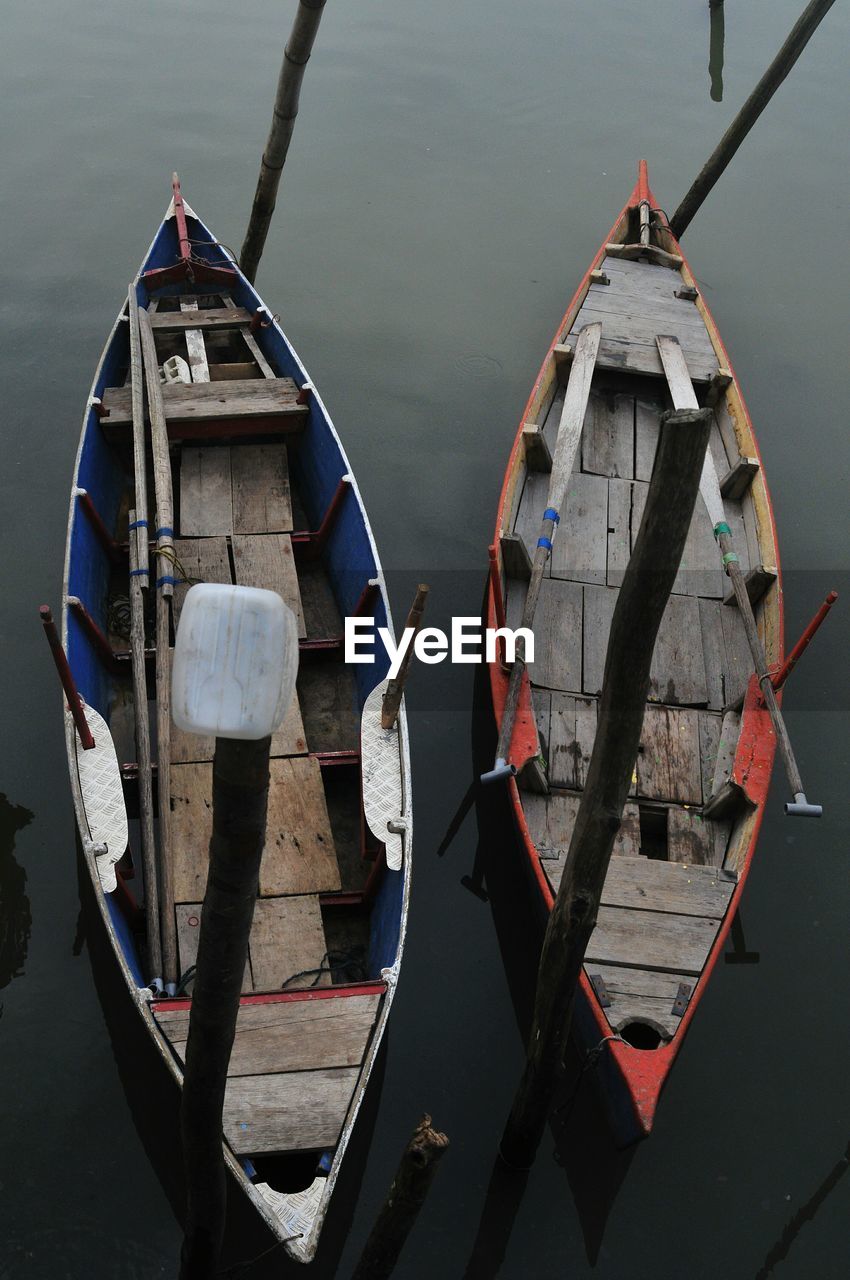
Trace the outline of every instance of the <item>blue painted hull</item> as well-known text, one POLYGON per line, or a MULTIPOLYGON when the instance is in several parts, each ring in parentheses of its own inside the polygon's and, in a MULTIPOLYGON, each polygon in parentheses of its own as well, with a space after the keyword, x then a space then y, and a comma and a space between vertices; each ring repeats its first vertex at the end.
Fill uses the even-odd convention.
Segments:
MULTIPOLYGON (((318 393, 309 395, 306 423, 290 453, 290 475, 312 530, 318 527, 344 475, 350 481, 322 554, 321 561, 341 616, 352 614, 369 580, 378 580, 378 594, 372 611, 376 626, 391 626, 384 582, 362 500, 337 434, 318 393)), ((111 562, 74 494, 80 488, 87 492, 108 530, 116 529, 121 505, 133 483, 124 458, 106 439, 92 401, 101 399, 106 388, 119 386, 128 364, 128 329, 125 312, 117 318, 95 375, 79 447, 70 506, 65 572, 65 598, 77 596, 102 631, 107 633, 111 562)), ((396 982, 404 938, 410 883, 410 844, 408 840, 402 871, 383 866, 370 911, 369 980, 386 979, 386 994, 349 1116, 352 1125, 385 1025, 396 982)), ((76 615, 66 607, 63 611, 63 640, 76 684, 85 701, 108 720, 116 681, 99 659, 76 615)), ((153 1037, 162 1040, 143 994, 145 975, 125 902, 117 895, 105 895, 88 859, 96 894, 120 967, 153 1037)), ((277 322, 258 330, 256 340, 276 375, 292 379, 301 387, 309 381, 307 372, 277 322)), ((172 266, 178 256, 178 240, 171 208, 159 228, 135 282, 136 300, 143 306, 159 291, 149 293, 143 278, 145 271, 172 266)), ((235 306, 254 312, 264 303, 237 268, 231 284, 172 284, 163 292, 193 294, 227 292, 235 306)), ((193 256, 216 266, 236 268, 232 260, 187 206, 193 256)), ((373 665, 354 666, 358 717, 369 691, 386 675, 387 659, 381 651, 373 665)), ((76 778, 73 729, 67 729, 72 786, 81 834, 85 835, 85 820, 76 778)), ((407 806, 410 811, 407 729, 402 715, 400 729, 407 806)), ((348 1137, 345 1130, 327 1183, 329 1196, 348 1137)), ((231 1159, 231 1168, 251 1193, 248 1161, 237 1167, 231 1159)), ((277 1224, 264 1205, 251 1196, 273 1231, 277 1224)), ((181 1078, 166 1045, 160 1045, 165 1062, 181 1078)), ((323 1203, 314 1233, 316 1237, 327 1205, 323 1203)), ((310 1260, 311 1250, 303 1250, 299 1260, 310 1260)))

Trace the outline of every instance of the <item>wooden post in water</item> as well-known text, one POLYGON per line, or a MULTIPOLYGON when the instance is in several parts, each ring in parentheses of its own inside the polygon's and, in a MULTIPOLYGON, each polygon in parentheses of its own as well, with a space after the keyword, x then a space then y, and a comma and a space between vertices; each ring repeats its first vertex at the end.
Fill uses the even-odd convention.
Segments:
POLYGON ((824 16, 833 5, 834 0, 811 0, 773 61, 727 131, 670 220, 670 228, 678 240, 681 236, 779 86, 789 73, 824 16))
POLYGON ((351 1280, 384 1280, 392 1274, 403 1246, 421 1208, 436 1172, 438 1162, 450 1143, 446 1135, 432 1129, 430 1116, 426 1114, 418 1124, 404 1152, 386 1200, 372 1229, 351 1280))
POLYGON ((391 729, 397 718, 403 693, 413 656, 413 643, 420 628, 429 590, 427 585, 419 584, 415 598, 405 624, 405 630, 412 629, 413 633, 397 676, 388 681, 382 704, 381 725, 383 729, 391 729))
POLYGON ((594 747, 561 885, 550 915, 540 961, 535 1007, 526 1064, 499 1149, 508 1166, 529 1169, 544 1131, 571 1023, 576 988, 588 942, 594 928, 612 850, 635 765, 649 687, 651 662, 658 630, 680 563, 698 492, 712 415, 709 408, 663 413, 656 457, 639 534, 626 570, 612 620, 594 747))
POLYGON ((181 1111, 181 1126, 188 1195, 185 1235, 181 1256, 180 1280, 206 1280, 217 1274, 224 1231, 226 1200, 226 1173, 222 1145, 222 1117, 228 1068, 236 1026, 265 839, 269 777, 270 736, 259 740, 217 739, 213 769, 213 829, 207 885, 204 900, 186 1056, 181 1111))
POLYGON ((723 95, 723 74, 725 43, 725 25, 724 0, 709 0, 710 16, 710 39, 709 60, 710 94, 712 101, 721 102, 723 95))
POLYGON ((278 84, 271 126, 263 156, 248 227, 240 256, 240 269, 250 281, 254 282, 275 206, 278 187, 298 112, 300 91, 306 65, 309 60, 326 0, 300 0, 289 39, 285 48, 278 84))

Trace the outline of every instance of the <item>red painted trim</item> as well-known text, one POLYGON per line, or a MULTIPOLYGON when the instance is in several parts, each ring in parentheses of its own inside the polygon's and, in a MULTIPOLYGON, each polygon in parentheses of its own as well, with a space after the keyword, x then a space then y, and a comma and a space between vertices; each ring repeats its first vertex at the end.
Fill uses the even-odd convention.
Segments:
POLYGON ((78 735, 85 751, 91 749, 96 745, 84 713, 82 700, 78 691, 49 607, 42 605, 39 610, 41 621, 78 735))
MULTIPOLYGON (((270 992, 240 997, 240 1006, 270 1004, 342 998, 363 995, 385 995, 388 985, 382 981, 366 981, 366 982, 296 991, 270 992)), ((164 999, 151 1001, 151 1006, 154 1012, 165 1011, 184 1011, 191 1008, 191 997, 171 997, 164 999)))
POLYGON ((310 757, 317 760, 321 768, 343 766, 360 766, 360 750, 341 750, 339 751, 313 752, 309 753, 310 757))
POLYGON ((83 603, 77 597, 69 597, 66 605, 76 618, 91 645, 105 669, 113 674, 117 674, 118 669, 116 665, 115 654, 106 636, 87 610, 83 603))
POLYGON ((185 208, 178 177, 174 173, 172 183, 175 222, 177 230, 179 261, 170 267, 151 269, 143 273, 142 278, 149 293, 174 281, 183 280, 191 282, 233 283, 239 276, 234 268, 217 266, 192 256, 192 247, 189 239, 185 208))
POLYGON ((829 592, 819 609, 805 629, 778 672, 773 676, 772 681, 775 690, 781 689, 802 655, 825 619, 833 605, 838 598, 838 593, 834 590, 829 592))
POLYGON ((318 557, 324 549, 345 497, 350 488, 350 480, 344 475, 339 481, 320 525, 316 531, 299 531, 291 533, 290 538, 293 548, 303 550, 304 554, 312 558, 318 557))
MULTIPOLYGON (((651 1131, 660 1094, 723 949, 749 873, 761 825, 776 745, 770 718, 763 705, 755 675, 750 680, 744 700, 741 730, 732 776, 742 787, 755 810, 751 835, 728 908, 676 1034, 667 1045, 652 1051, 642 1051, 618 1042, 609 1042, 608 1050, 619 1071, 622 1084, 631 1099, 636 1131, 645 1136, 651 1131)), ((500 603, 496 585, 499 566, 499 539, 512 471, 518 450, 522 447, 522 424, 529 419, 531 406, 552 357, 552 349, 584 298, 591 274, 605 257, 605 245, 612 240, 623 217, 643 199, 649 199, 651 210, 666 223, 649 187, 645 163, 641 162, 638 181, 628 202, 591 263, 560 324, 539 373, 522 416, 506 471, 497 512, 494 548, 497 557, 491 559, 487 604, 487 626, 498 625, 500 603)), ((536 887, 548 911, 555 901, 526 823, 519 788, 513 778, 508 785, 515 822, 536 887)), ((611 1034, 611 1028, 584 970, 580 979, 581 995, 595 1022, 599 1040, 611 1034)), ((507 686, 507 676, 500 663, 490 663, 491 690, 497 726, 500 722, 507 686)), ((515 732, 510 758, 518 765, 525 762, 532 750, 531 725, 526 723, 520 733, 515 732)), ((781 580, 779 575, 777 602, 780 652, 782 648, 784 623, 781 580)), ((779 572, 776 528, 769 494, 765 488, 768 513, 779 572)), ((740 392, 725 346, 718 340, 720 362, 729 369, 740 392)), ((740 398, 759 459, 758 445, 744 401, 740 398)), ((685 266, 691 270, 676 240, 673 251, 681 255, 685 266)), ((531 688, 524 680, 523 698, 531 688)))
POLYGON ((120 563, 124 557, 122 550, 110 533, 95 506, 89 494, 84 490, 79 490, 76 495, 78 503, 86 516, 100 545, 113 563, 120 563))

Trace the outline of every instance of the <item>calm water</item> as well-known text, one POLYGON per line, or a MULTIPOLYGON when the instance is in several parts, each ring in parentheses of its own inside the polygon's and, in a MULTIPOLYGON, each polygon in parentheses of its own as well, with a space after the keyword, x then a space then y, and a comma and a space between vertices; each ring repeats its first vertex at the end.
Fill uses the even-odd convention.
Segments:
MULTIPOLYGON (((671 210, 793 23, 803 0, 728 3, 722 102, 711 100, 706 0, 657 0, 656 4, 414 0, 330 0, 305 85, 296 136, 258 283, 305 359, 345 439, 401 612, 417 577, 432 583, 431 621, 477 611, 502 470, 527 391, 564 306, 647 157, 656 195, 671 210)), ((146 4, 6 0, 3 25, 0 199, 4 234, 2 309, 2 754, 0 814, 1 1279, 173 1276, 178 1244, 179 1154, 170 1135, 175 1100, 166 1081, 146 1082, 144 1047, 126 1039, 125 1014, 80 907, 58 699, 34 607, 58 602, 68 491, 83 402, 104 336, 166 204, 171 169, 179 169, 188 198, 225 242, 240 245, 293 3, 148 0, 146 4)), ((821 824, 792 827, 781 815, 780 773, 744 905, 746 945, 760 963, 720 967, 664 1096, 655 1136, 628 1160, 612 1160, 585 1092, 522 1186, 491 1176, 495 1148, 522 1062, 521 1021, 529 969, 510 957, 528 922, 512 918, 511 849, 499 807, 481 814, 481 848, 493 890, 490 906, 463 889, 479 840, 473 815, 443 860, 434 851, 472 772, 472 669, 418 669, 412 690, 417 862, 410 936, 379 1097, 358 1140, 363 1167, 341 1188, 314 1275, 348 1277, 411 1127, 426 1108, 453 1141, 397 1273, 404 1280, 437 1276, 522 1278, 837 1277, 847 1275, 849 1087, 847 596, 789 687, 787 710, 811 796, 827 806, 821 824)), ((846 281, 838 276, 846 238, 847 7, 837 5, 685 238, 745 390, 771 483, 786 574, 787 626, 793 636, 829 586, 848 584, 846 387, 842 368, 846 281)), ((251 1259, 270 1243, 237 1203, 228 1229, 227 1266, 251 1259)), ((239 1275, 295 1273, 273 1254, 239 1275)))

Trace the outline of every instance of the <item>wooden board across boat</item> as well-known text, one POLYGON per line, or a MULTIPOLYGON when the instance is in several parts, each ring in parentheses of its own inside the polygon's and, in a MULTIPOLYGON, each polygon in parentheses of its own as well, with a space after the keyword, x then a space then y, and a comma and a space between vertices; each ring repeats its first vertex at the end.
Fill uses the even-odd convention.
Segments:
MULTIPOLYGON (((412 832, 407 728, 403 708, 398 724, 398 782, 393 790, 403 796, 404 835, 394 837, 393 868, 363 820, 361 713, 372 687, 385 676, 386 660, 350 668, 343 663, 343 617, 361 613, 391 627, 384 581, 361 497, 331 420, 284 332, 222 246, 184 201, 175 180, 173 199, 130 292, 150 316, 158 364, 180 356, 193 380, 162 385, 175 504, 175 559, 174 624, 191 581, 232 582, 278 590, 299 621, 300 667, 296 699, 272 742, 268 832, 224 1108, 225 1156, 233 1175, 279 1241, 301 1262, 312 1256, 387 1021, 399 971, 407 918, 412 832)), ((63 639, 76 683, 87 704, 103 716, 116 743, 130 819, 138 814, 131 669, 118 618, 128 592, 128 512, 135 502, 128 315, 125 307, 113 327, 95 375, 76 462, 65 561, 63 639), (116 652, 105 657, 98 630, 116 652)), ((171 853, 180 974, 194 965, 208 857, 214 742, 172 728, 169 759, 157 761, 157 776, 168 769, 171 794, 171 853)), ((116 892, 104 893, 94 854, 85 854, 96 897, 127 986, 166 1065, 180 1082, 191 1004, 191 982, 178 997, 150 997, 142 867, 131 822, 132 874, 122 860, 116 892)), ((91 850, 72 722, 65 717, 72 786, 80 833, 91 850)), ((151 535, 154 525, 153 484, 149 482, 151 535)))
MULTIPOLYGON (((499 506, 488 595, 488 626, 518 626, 547 496, 549 476, 572 353, 580 330, 600 321, 602 332, 581 438, 535 618, 535 654, 523 684, 509 758, 521 771, 509 784, 515 818, 535 896, 547 915, 558 891, 592 749, 610 625, 620 583, 638 532, 662 414, 672 403, 655 338, 666 335, 677 338, 700 404, 715 409, 709 447, 769 662, 778 663, 782 649, 782 596, 773 516, 756 440, 737 380, 699 286, 651 192, 643 162, 638 183, 571 302, 536 380, 510 455, 499 506)), ((597 1068, 618 1140, 626 1144, 650 1133, 660 1093, 723 946, 746 880, 760 827, 775 749, 775 737, 755 680, 740 616, 725 577, 705 501, 699 496, 676 584, 658 634, 639 755, 581 980, 574 1030, 585 1052, 605 1042, 597 1068)), ((506 700, 509 670, 498 661, 489 668, 497 724, 506 700)))

